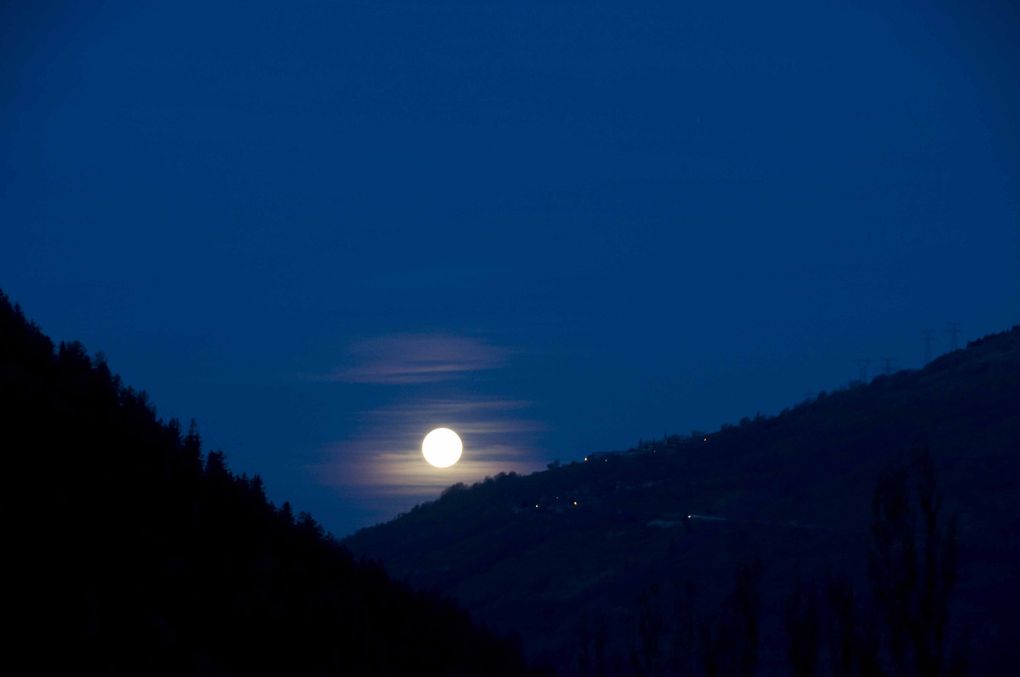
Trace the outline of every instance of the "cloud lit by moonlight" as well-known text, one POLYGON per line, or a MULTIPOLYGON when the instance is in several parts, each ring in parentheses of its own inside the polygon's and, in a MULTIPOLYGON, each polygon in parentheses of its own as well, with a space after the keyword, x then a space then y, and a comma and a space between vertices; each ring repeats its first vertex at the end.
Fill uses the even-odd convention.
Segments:
POLYGON ((471 484, 502 473, 526 474, 545 467, 532 442, 543 427, 535 421, 520 417, 527 404, 516 401, 482 400, 427 399, 408 404, 385 407, 362 413, 357 430, 348 438, 328 445, 320 450, 321 462, 306 466, 321 484, 334 488, 340 495, 354 499, 366 509, 365 524, 392 518, 420 503, 438 498, 445 488, 458 483, 471 484), (432 428, 440 426, 455 430, 463 439, 464 452, 457 462, 445 468, 434 467, 423 458, 422 440, 432 428))
POLYGON ((357 343, 347 351, 347 365, 320 378, 349 387, 375 388, 392 394, 389 403, 355 414, 345 438, 322 447, 320 461, 307 467, 321 483, 358 500, 360 505, 371 506, 375 519, 386 519, 420 502, 437 498, 444 488, 460 482, 470 484, 504 472, 529 473, 544 466, 535 449, 536 437, 544 427, 523 415, 528 402, 484 395, 474 377, 480 372, 501 368, 511 352, 478 339, 444 335, 403 334, 390 335, 357 343))

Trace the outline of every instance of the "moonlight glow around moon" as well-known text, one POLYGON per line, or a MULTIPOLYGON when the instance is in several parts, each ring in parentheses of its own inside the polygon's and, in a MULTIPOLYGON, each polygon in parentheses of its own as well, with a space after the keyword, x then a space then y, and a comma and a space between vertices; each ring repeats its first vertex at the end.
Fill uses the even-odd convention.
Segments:
POLYGON ((437 468, 446 468, 452 466, 460 459, 463 449, 462 441, 456 433, 448 428, 437 428, 428 433, 422 442, 422 453, 428 463, 437 468))

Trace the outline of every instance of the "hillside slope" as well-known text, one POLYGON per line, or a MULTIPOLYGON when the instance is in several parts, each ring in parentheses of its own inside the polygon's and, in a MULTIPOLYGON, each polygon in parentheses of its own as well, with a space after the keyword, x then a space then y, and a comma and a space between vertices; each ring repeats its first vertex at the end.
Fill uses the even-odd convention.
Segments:
POLYGON ((383 562, 392 574, 422 588, 439 588, 497 627, 522 633, 526 649, 570 673, 578 666, 579 643, 594 627, 609 628, 603 641, 625 666, 627 653, 640 642, 647 599, 667 598, 707 614, 730 587, 735 567, 753 557, 763 563, 762 663, 780 666, 787 649, 776 629, 783 623, 784 596, 797 580, 845 575, 859 584, 864 578, 872 494, 884 471, 915 448, 927 448, 935 462, 947 511, 959 519, 959 577, 953 604, 954 629, 981 628, 970 634, 971 660, 978 675, 1017 659, 1015 602, 1020 599, 1020 356, 1020 326, 937 359, 922 370, 903 371, 815 399, 773 417, 748 420, 710 434, 670 438, 623 453, 603 454, 527 476, 499 476, 469 488, 452 487, 439 499, 383 525, 365 529, 345 541, 354 551, 383 562))
POLYGON ((183 434, 177 424, 159 422, 144 395, 122 387, 101 359, 92 361, 78 344, 65 344, 56 349, 0 292, 0 417, 10 510, 5 552, 12 566, 5 606, 15 628, 15 641, 8 641, 7 663, 20 674, 193 675, 421 675, 529 675, 516 647, 476 627, 465 613, 449 603, 391 581, 379 567, 358 563, 306 514, 295 518, 286 504, 278 510, 265 499, 260 480, 230 474, 220 453, 203 454, 196 433, 183 434))

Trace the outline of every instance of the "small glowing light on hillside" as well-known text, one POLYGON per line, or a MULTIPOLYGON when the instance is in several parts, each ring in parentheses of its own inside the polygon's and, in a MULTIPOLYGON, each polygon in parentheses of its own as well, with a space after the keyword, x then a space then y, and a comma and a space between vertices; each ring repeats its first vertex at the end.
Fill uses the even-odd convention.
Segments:
POLYGON ((589 460, 587 456, 584 457, 584 462, 588 462, 588 460, 589 460))
POLYGON ((578 506, 578 501, 574 500, 573 502, 573 506, 578 506))
POLYGON ((459 436, 452 430, 448 428, 437 428, 428 433, 422 442, 422 453, 428 463, 437 468, 446 468, 455 464, 461 457, 463 450, 463 445, 459 436))

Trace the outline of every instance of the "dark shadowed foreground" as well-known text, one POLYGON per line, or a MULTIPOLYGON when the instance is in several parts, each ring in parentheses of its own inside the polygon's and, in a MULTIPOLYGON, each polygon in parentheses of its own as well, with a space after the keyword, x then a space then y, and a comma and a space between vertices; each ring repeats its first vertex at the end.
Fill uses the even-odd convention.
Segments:
POLYGON ((25 660, 19 674, 384 675, 521 675, 529 673, 515 647, 475 626, 456 606, 389 580, 380 567, 358 563, 307 515, 293 516, 287 503, 277 509, 266 500, 259 478, 234 477, 225 467, 222 453, 202 453, 197 434, 157 419, 144 394, 124 388, 101 359, 90 360, 79 344, 53 346, 0 292, 0 414, 8 500, 15 497, 4 551, 15 568, 5 606, 18 640, 8 644, 7 665, 25 660))
POLYGON ((525 477, 503 474, 471 487, 453 486, 438 500, 347 540, 354 552, 379 559, 405 583, 395 583, 377 566, 358 561, 310 518, 269 504, 258 479, 232 476, 219 452, 203 454, 197 433, 158 420, 143 394, 124 388, 101 359, 90 359, 79 344, 54 345, 0 294, 0 415, 11 525, 5 551, 12 566, 7 607, 15 629, 9 660, 39 674, 520 675, 532 673, 515 645, 478 626, 452 603, 422 589, 448 594, 498 631, 519 633, 529 655, 567 675, 911 675, 1010 674, 1018 659, 1016 605, 1020 593, 1020 328, 982 339, 912 372, 902 372, 819 397, 774 417, 756 417, 711 433, 666 437, 623 453, 599 453, 525 477))
POLYGON ((921 370, 899 372, 814 398, 775 417, 754 417, 715 432, 665 437, 623 453, 599 453, 528 476, 500 475, 470 487, 457 486, 389 523, 361 531, 345 541, 355 552, 381 560, 392 574, 415 585, 451 594, 479 617, 500 628, 520 632, 527 652, 556 664, 562 674, 657 674, 938 675, 961 673, 969 662, 971 674, 1011 674, 1018 661, 1020 574, 1020 326, 941 357, 921 370))

